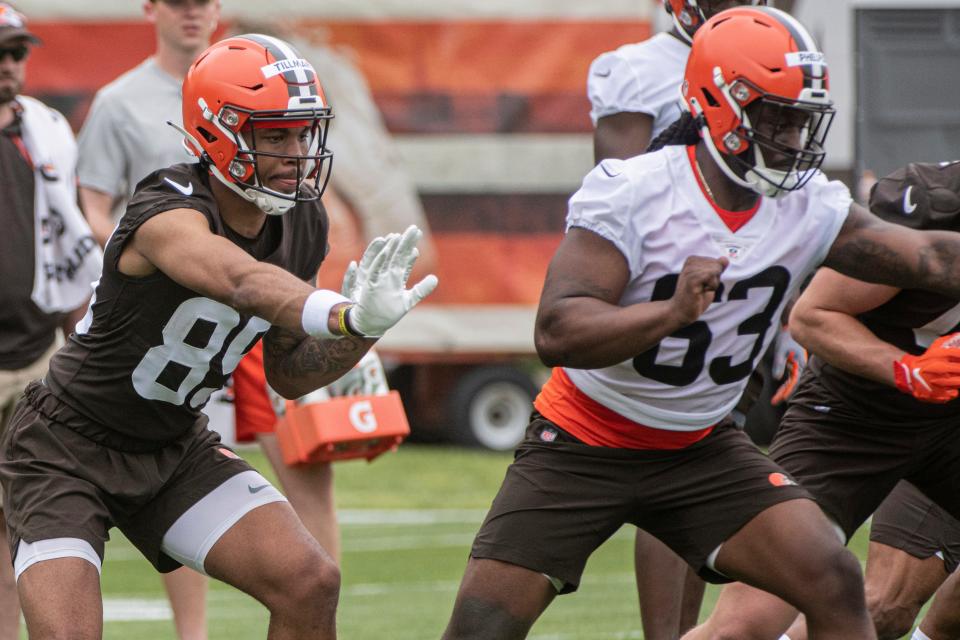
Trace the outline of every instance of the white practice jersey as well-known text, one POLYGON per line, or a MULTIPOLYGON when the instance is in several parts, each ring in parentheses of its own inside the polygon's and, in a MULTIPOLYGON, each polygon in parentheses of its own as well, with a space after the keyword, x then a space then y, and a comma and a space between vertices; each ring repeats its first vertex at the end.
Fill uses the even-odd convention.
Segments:
POLYGON ((660 33, 641 43, 624 45, 613 51, 602 54, 593 61, 588 74, 587 93, 592 105, 590 114, 594 127, 600 118, 622 112, 638 112, 653 116, 652 140, 681 115, 680 101, 681 95, 680 89, 690 49, 689 45, 666 33, 660 33))
POLYGON ((698 185, 685 146, 668 146, 662 150, 625 160, 604 160, 587 175, 580 189, 570 200, 566 227, 583 227, 612 242, 627 260, 631 276, 619 304, 624 305, 671 298, 680 272, 687 256, 728 257, 730 264, 723 273, 717 299, 696 322, 663 339, 656 347, 630 360, 602 369, 565 369, 569 378, 582 392, 606 407, 635 422, 651 427, 681 431, 701 429, 716 423, 736 405, 757 362, 772 341, 786 302, 824 259, 847 216, 853 199, 845 185, 818 174, 803 188, 777 199, 763 198, 752 218, 734 234, 725 224, 698 185))

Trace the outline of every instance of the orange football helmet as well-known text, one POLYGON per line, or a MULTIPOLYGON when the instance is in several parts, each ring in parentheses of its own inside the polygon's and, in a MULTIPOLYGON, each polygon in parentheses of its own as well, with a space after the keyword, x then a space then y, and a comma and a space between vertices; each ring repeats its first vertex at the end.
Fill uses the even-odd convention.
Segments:
POLYGON ((281 39, 259 34, 247 34, 220 41, 204 51, 191 66, 183 82, 182 96, 184 144, 190 152, 207 164, 212 174, 229 188, 268 214, 282 214, 299 202, 319 199, 329 179, 333 153, 326 147, 328 126, 333 116, 313 67, 291 46, 281 39), (307 127, 309 134, 305 153, 297 156, 257 150, 253 128, 307 127), (265 187, 258 165, 258 158, 265 156, 296 159, 296 188, 292 194, 265 187))
POLYGON ((741 7, 724 11, 709 19, 694 36, 682 87, 683 105, 698 121, 702 138, 714 159, 728 177, 738 184, 770 197, 801 188, 819 169, 825 157, 823 145, 835 112, 829 94, 826 62, 810 34, 796 19, 778 9, 763 7, 741 7), (799 131, 799 146, 785 145, 778 134, 791 125, 799 131))
MULTIPOLYGON (((690 43, 695 32, 702 24, 726 4, 721 0, 663 0, 665 10, 671 17, 680 36, 690 43)), ((766 0, 741 0, 738 4, 745 5, 761 6, 766 5, 766 0)))

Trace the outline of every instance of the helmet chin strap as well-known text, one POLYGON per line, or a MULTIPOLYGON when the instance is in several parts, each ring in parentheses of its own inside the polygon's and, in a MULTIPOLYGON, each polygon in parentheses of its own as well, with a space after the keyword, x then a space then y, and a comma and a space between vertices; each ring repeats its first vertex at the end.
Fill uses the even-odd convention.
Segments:
MULTIPOLYGON (((251 189, 242 189, 222 174, 213 162, 208 162, 209 171, 225 186, 245 200, 252 203, 268 215, 282 215, 294 206, 296 202, 251 189)), ((171 121, 166 122, 185 136, 184 146, 192 155, 196 155, 194 149, 185 143, 188 139, 197 151, 204 149, 195 138, 182 127, 171 121)))
POLYGON ((772 198, 778 198, 783 196, 795 189, 800 180, 799 174, 794 171, 788 172, 771 169, 764 169, 764 173, 761 176, 754 168, 747 171, 747 179, 751 181, 754 186, 754 190, 762 195, 772 198))
POLYGON ((243 189, 234 182, 227 179, 214 164, 210 164, 210 171, 219 181, 232 191, 247 201, 252 203, 265 213, 269 215, 282 215, 292 208, 297 202, 289 200, 249 188, 243 189))
POLYGON ((744 177, 739 176, 729 164, 724 156, 715 145, 708 128, 705 123, 701 128, 701 137, 705 144, 712 158, 728 179, 740 186, 755 192, 761 195, 768 195, 758 183, 762 183, 762 179, 751 171, 748 171, 744 177))
MULTIPOLYGON (((737 184, 752 190, 762 196, 773 198, 778 198, 793 190, 800 181, 801 177, 796 171, 784 171, 768 168, 765 164, 762 150, 756 142, 751 142, 754 146, 754 164, 745 171, 745 175, 741 178, 729 164, 724 156, 715 145, 704 120, 701 129, 701 136, 706 142, 711 155, 726 175, 737 184)), ((731 95, 730 86, 725 80, 720 67, 715 67, 713 75, 714 83, 734 113, 739 112, 742 125, 745 130, 752 131, 752 124, 745 110, 731 95)))
MULTIPOLYGON (((784 171, 770 168, 766 166, 762 148, 754 142, 754 165, 745 171, 745 178, 753 190, 761 195, 772 198, 778 198, 793 190, 800 181, 800 175, 795 171, 784 171)), ((745 129, 752 131, 752 125, 745 111, 741 115, 745 129)), ((729 87, 723 87, 728 98, 728 102, 733 100, 729 95, 729 87)))
MULTIPOLYGON (((701 138, 712 158, 727 178, 736 184, 752 191, 762 196, 774 198, 782 195, 787 191, 777 187, 766 180, 752 168, 742 177, 729 165, 726 158, 715 145, 710 131, 706 123, 706 119, 702 117, 703 109, 695 98, 691 100, 693 111, 692 115, 696 118, 700 118, 701 124, 699 129, 701 138)), ((776 172, 772 170, 766 170, 771 174, 781 174, 781 179, 786 172, 776 172)))
POLYGON ((762 196, 772 198, 778 198, 786 194, 799 181, 799 176, 794 172, 787 172, 769 169, 763 169, 761 174, 756 168, 749 168, 743 177, 739 176, 728 163, 725 156, 717 148, 713 141, 708 128, 704 124, 701 128, 701 136, 712 158, 726 176, 737 185, 748 189, 762 196))

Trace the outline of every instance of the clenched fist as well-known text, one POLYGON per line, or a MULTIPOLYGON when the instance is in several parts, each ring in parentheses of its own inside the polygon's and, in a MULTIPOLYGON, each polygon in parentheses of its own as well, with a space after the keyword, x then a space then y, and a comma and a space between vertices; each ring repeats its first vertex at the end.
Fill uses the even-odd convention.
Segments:
POLYGON ((710 258, 699 256, 690 256, 686 260, 679 276, 674 294, 671 300, 674 312, 684 326, 693 322, 700 317, 714 300, 715 293, 720 285, 720 276, 730 262, 725 258, 710 258))

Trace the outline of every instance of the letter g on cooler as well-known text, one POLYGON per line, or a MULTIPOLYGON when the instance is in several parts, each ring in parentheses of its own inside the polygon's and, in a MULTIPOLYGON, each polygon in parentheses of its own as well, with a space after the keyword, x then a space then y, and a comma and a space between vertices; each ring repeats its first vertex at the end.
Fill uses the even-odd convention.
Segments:
POLYGON ((350 406, 348 414, 351 425, 358 431, 362 433, 371 433, 377 429, 377 421, 370 401, 357 401, 350 406))
POLYGON ((411 431, 398 392, 389 390, 385 395, 337 396, 305 402, 287 401, 285 414, 277 423, 277 438, 285 464, 295 464, 364 458, 369 461, 388 451, 396 448, 411 431))

